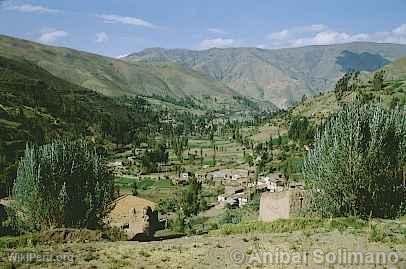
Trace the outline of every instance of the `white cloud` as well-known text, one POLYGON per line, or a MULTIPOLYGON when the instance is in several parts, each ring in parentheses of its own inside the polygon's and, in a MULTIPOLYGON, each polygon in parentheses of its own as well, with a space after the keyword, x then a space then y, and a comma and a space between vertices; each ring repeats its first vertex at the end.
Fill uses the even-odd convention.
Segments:
POLYGON ((398 27, 393 30, 393 33, 399 35, 406 35, 406 24, 402 24, 402 25, 398 27))
POLYGON ((39 38, 38 39, 39 42, 47 44, 51 44, 56 43, 58 39, 63 38, 68 36, 68 33, 62 30, 48 29, 43 29, 39 38))
POLYGON ((60 12, 60 10, 50 8, 38 5, 24 4, 19 5, 15 5, 9 4, 10 5, 4 4, 4 8, 5 10, 9 10, 21 12, 26 13, 35 13, 44 14, 46 13, 51 14, 55 14, 60 12))
POLYGON ((121 59, 126 57, 130 55, 128 52, 127 54, 123 54, 116 57, 117 59, 121 59))
POLYGON ((96 36, 96 42, 99 43, 103 43, 108 41, 109 40, 109 36, 104 32, 99 32, 101 33, 97 33, 96 36))
POLYGON ((277 32, 270 34, 269 38, 272 40, 284 40, 288 38, 290 34, 289 30, 285 30, 287 29, 283 30, 279 32, 277 32))
POLYGON ((329 28, 325 25, 321 24, 311 24, 313 25, 308 25, 296 27, 289 28, 278 32, 275 32, 269 35, 269 39, 274 40, 284 40, 288 38, 290 38, 294 36, 306 34, 311 33, 315 33, 323 31, 329 28))
POLYGON ((352 42, 361 41, 387 43, 397 43, 406 44, 406 24, 403 24, 396 28, 390 31, 365 33, 351 33, 336 31, 324 25, 319 25, 315 25, 298 27, 283 30, 279 32, 274 32, 268 36, 270 43, 268 47, 274 48, 293 47, 298 47, 312 45, 323 45, 352 42))
POLYGON ((201 42, 200 43, 198 46, 199 49, 203 49, 218 48, 223 48, 234 47, 238 45, 236 40, 232 39, 215 38, 213 39, 206 39, 201 42))
POLYGON ((98 15, 99 18, 103 19, 105 23, 118 23, 136 26, 151 28, 157 28, 157 26, 151 23, 141 19, 133 17, 129 17, 116 15, 110 14, 111 15, 105 14, 101 15, 98 15))
POLYGON ((222 29, 218 28, 208 28, 210 29, 206 29, 211 33, 216 34, 220 34, 225 35, 223 34, 228 34, 227 32, 222 29))

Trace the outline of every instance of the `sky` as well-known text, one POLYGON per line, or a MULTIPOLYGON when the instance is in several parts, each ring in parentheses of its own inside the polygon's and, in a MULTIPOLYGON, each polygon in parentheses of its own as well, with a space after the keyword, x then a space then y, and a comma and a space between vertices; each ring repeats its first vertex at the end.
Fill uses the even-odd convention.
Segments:
POLYGON ((364 41, 406 44, 406 0, 342 0, 338 1, 322 0, 169 0, 70 0, 63 1, 54 0, 0 0, 0 34, 22 38, 50 45, 69 47, 112 57, 119 57, 151 47, 176 48, 184 48, 198 50, 213 48, 240 47, 255 47, 268 49, 364 41))

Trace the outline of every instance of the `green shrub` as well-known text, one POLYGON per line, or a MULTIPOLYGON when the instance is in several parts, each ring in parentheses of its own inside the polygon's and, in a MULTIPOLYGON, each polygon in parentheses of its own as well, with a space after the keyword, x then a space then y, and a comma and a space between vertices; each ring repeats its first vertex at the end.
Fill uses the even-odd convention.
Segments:
POLYGON ((402 168, 405 164, 406 148, 406 113, 404 107, 392 110, 386 110, 378 105, 349 106, 329 120, 316 136, 314 147, 309 153, 304 164, 304 176, 312 191, 310 206, 312 210, 325 217, 352 216, 359 216, 365 219, 371 217, 393 218, 399 216, 403 204, 406 200, 406 190, 402 180, 402 168))
POLYGON ((56 141, 51 144, 43 146, 27 146, 24 156, 19 165, 14 190, 15 205, 23 220, 33 230, 47 229, 58 227, 87 228, 95 228, 99 226, 110 209, 109 205, 112 200, 114 192, 113 178, 100 156, 96 154, 95 149, 84 141, 56 141))
POLYGON ((138 188, 137 183, 135 180, 131 185, 132 194, 133 196, 137 196, 138 194, 138 188))
POLYGON ((113 242, 118 241, 126 241, 128 240, 127 235, 123 230, 117 227, 111 227, 104 230, 103 231, 102 238, 113 242))
POLYGON ((177 205, 177 201, 173 198, 169 198, 167 199, 160 199, 159 203, 158 204, 157 210, 162 214, 172 213, 176 211, 177 205))
POLYGON ((34 247, 38 244, 40 243, 40 238, 39 234, 35 233, 31 234, 29 234, 17 236, 10 236, 0 237, 0 249, 12 249, 21 248, 34 247))
POLYGON ((219 221, 220 224, 238 224, 241 222, 243 213, 241 210, 237 209, 226 209, 224 213, 221 217, 219 221))
POLYGON ((349 228, 356 229, 361 229, 365 227, 366 223, 363 221, 356 218, 340 218, 334 219, 312 218, 294 218, 290 219, 279 219, 269 223, 257 221, 251 222, 242 222, 239 224, 226 224, 221 227, 219 231, 222 234, 228 235, 233 234, 246 234, 255 232, 260 233, 289 233, 297 231, 307 232, 332 231, 337 230, 342 231, 349 228))
POLYGON ((371 223, 370 226, 368 237, 368 240, 372 242, 381 242, 385 239, 385 235, 384 226, 379 224, 375 224, 371 223))

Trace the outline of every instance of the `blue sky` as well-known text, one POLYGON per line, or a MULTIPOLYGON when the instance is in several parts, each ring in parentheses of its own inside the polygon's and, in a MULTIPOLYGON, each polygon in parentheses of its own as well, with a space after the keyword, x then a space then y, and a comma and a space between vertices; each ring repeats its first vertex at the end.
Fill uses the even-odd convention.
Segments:
POLYGON ((368 41, 398 43, 406 43, 406 0, 342 0, 338 1, 318 0, 204 0, 86 0, 53 1, 49 0, 3 0, 0 10, 0 33, 48 44, 69 47, 115 57, 151 47, 203 49, 214 47, 231 47, 248 46, 264 48, 298 47, 314 44, 327 44, 357 41, 368 41))

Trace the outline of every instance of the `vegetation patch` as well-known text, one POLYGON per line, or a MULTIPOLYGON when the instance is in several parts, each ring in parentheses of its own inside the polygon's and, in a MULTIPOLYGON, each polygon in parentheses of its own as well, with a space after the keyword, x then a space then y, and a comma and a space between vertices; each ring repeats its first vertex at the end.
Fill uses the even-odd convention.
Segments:
POLYGON ((291 219, 281 219, 268 223, 256 221, 254 222, 242 223, 234 225, 232 224, 225 224, 218 230, 213 232, 225 235, 237 234, 260 233, 289 233, 297 231, 311 231, 313 232, 324 231, 322 232, 338 230, 342 231, 349 228, 358 229, 364 228, 367 223, 356 218, 339 218, 335 219, 313 218, 293 218, 291 219))

